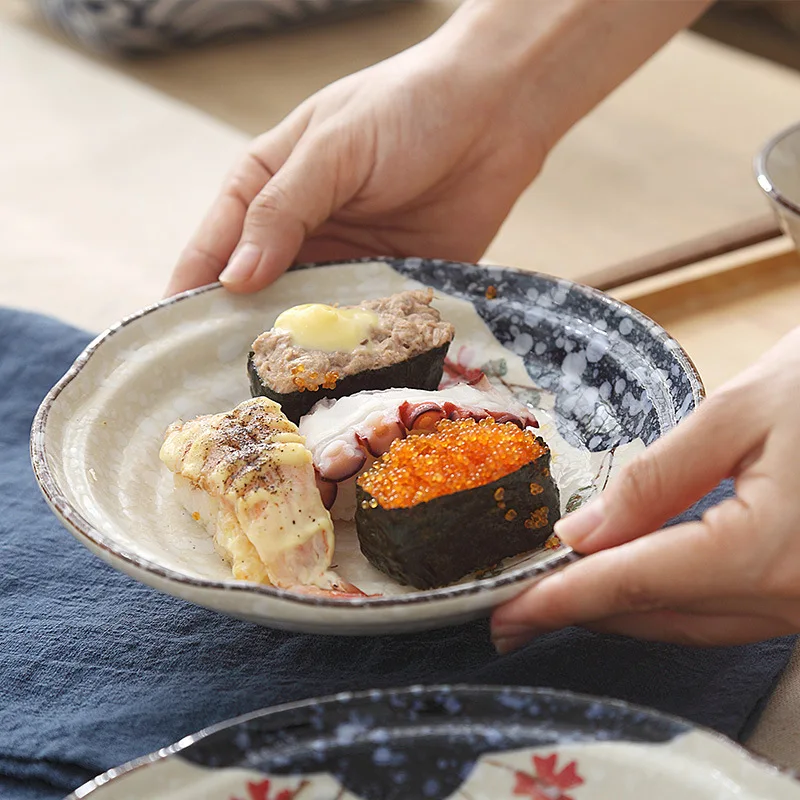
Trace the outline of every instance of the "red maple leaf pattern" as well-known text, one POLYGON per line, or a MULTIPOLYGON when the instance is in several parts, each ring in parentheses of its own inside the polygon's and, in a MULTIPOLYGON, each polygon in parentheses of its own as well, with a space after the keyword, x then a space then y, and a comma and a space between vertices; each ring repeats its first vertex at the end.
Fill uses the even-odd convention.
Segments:
POLYGON ((581 785, 585 782, 577 773, 577 761, 570 761, 560 772, 556 771, 558 755, 554 753, 547 757, 533 756, 532 761, 535 774, 515 771, 516 782, 513 792, 515 796, 529 797, 533 800, 575 800, 564 792, 581 785))
MULTIPOLYGON (((286 789, 282 790, 272 795, 270 793, 271 781, 265 778, 264 780, 256 783, 252 782, 247 783, 248 796, 246 800, 293 800, 307 782, 303 781, 295 790, 286 789)), ((231 800, 239 800, 239 798, 232 797, 231 800)))

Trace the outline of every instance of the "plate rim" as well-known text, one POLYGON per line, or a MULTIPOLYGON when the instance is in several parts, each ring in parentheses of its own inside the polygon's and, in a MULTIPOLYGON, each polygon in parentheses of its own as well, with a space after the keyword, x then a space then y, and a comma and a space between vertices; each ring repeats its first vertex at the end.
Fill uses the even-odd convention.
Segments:
MULTIPOLYGON (((198 589, 228 592, 243 592, 280 600, 299 606, 349 609, 361 614, 388 607, 407 607, 471 596, 516 584, 525 585, 543 574, 550 574, 579 559, 579 555, 565 546, 535 564, 520 567, 503 574, 466 583, 390 596, 343 598, 305 595, 271 586, 242 581, 197 578, 160 565, 116 545, 111 538, 93 525, 68 501, 49 466, 46 442, 47 423, 53 406, 62 392, 77 377, 99 348, 127 326, 154 312, 211 291, 225 290, 219 281, 162 299, 124 317, 101 332, 86 346, 66 372, 44 397, 35 414, 30 432, 30 459, 36 481, 48 505, 63 525, 80 541, 85 540, 108 555, 108 561, 119 559, 134 568, 171 582, 198 589)), ((705 387, 696 367, 680 343, 655 321, 635 308, 594 288, 567 278, 492 264, 478 264, 438 259, 379 257, 366 257, 293 265, 291 271, 364 263, 380 263, 392 267, 413 261, 484 269, 487 273, 504 272, 566 283, 610 307, 625 309, 626 315, 636 318, 662 342, 672 342, 671 351, 682 362, 691 386, 694 408, 705 396, 705 387)))
POLYGON ((757 183, 767 196, 776 203, 796 215, 800 215, 800 204, 787 196, 784 192, 776 186, 767 166, 767 162, 773 151, 779 145, 786 139, 800 131, 800 123, 795 123, 783 129, 766 141, 753 159, 753 169, 757 183))
POLYGON ((497 684, 446 683, 429 685, 419 684, 387 688, 336 693, 268 706, 215 723, 183 737, 169 745, 106 770, 75 789, 63 800, 80 800, 112 781, 136 770, 148 767, 191 747, 207 737, 250 721, 309 707, 330 706, 345 702, 376 701, 390 697, 425 696, 436 694, 496 695, 502 693, 522 694, 532 699, 543 698, 563 700, 573 704, 600 704, 605 708, 612 708, 645 715, 649 718, 681 726, 685 729, 683 733, 696 732, 724 745, 742 761, 750 762, 759 768, 792 779, 797 785, 797 794, 800 799, 800 771, 777 765, 739 742, 712 728, 657 709, 620 699, 548 687, 518 686, 497 684))

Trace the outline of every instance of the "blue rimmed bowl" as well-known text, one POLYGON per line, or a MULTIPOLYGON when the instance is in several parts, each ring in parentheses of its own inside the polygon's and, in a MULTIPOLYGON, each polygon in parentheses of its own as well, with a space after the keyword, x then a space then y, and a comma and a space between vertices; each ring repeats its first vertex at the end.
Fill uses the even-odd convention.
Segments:
POLYGON ((642 800, 677 800, 799 800, 800 785, 790 776, 758 760, 722 736, 679 719, 621 702, 543 689, 452 686, 345 694, 263 710, 202 731, 158 752, 101 775, 66 798, 98 800, 178 800, 186 797, 223 800, 499 800, 523 797, 532 800, 642 800))

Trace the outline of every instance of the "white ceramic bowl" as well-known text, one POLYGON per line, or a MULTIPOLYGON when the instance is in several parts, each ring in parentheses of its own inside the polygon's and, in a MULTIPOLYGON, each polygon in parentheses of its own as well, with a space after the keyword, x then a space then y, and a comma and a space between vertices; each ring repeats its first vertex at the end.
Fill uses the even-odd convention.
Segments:
POLYGON ((756 157, 754 166, 758 183, 769 199, 772 207, 784 232, 792 238, 796 245, 800 250, 800 122, 775 136, 763 148, 756 157))

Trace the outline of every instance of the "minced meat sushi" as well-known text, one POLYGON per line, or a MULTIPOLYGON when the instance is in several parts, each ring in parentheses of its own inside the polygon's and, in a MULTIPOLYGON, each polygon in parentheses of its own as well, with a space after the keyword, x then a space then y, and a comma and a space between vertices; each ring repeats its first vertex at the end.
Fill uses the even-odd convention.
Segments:
POLYGON ((558 490, 550 473, 550 450, 542 439, 515 424, 489 418, 479 421, 471 419, 441 420, 433 432, 398 440, 357 481, 355 518, 361 551, 374 566, 400 582, 424 589, 450 584, 476 571, 493 567, 504 559, 539 548, 549 538, 560 513, 558 490))
POLYGON ((441 320, 439 312, 431 306, 434 291, 426 289, 402 292, 386 298, 366 301, 357 306, 339 307, 317 304, 306 304, 289 309, 278 317, 272 329, 261 335, 254 341, 248 360, 248 369, 252 395, 266 397, 280 404, 284 414, 296 424, 321 398, 340 398, 363 390, 402 387, 432 390, 437 388, 442 377, 445 356, 454 335, 453 325, 441 320))

